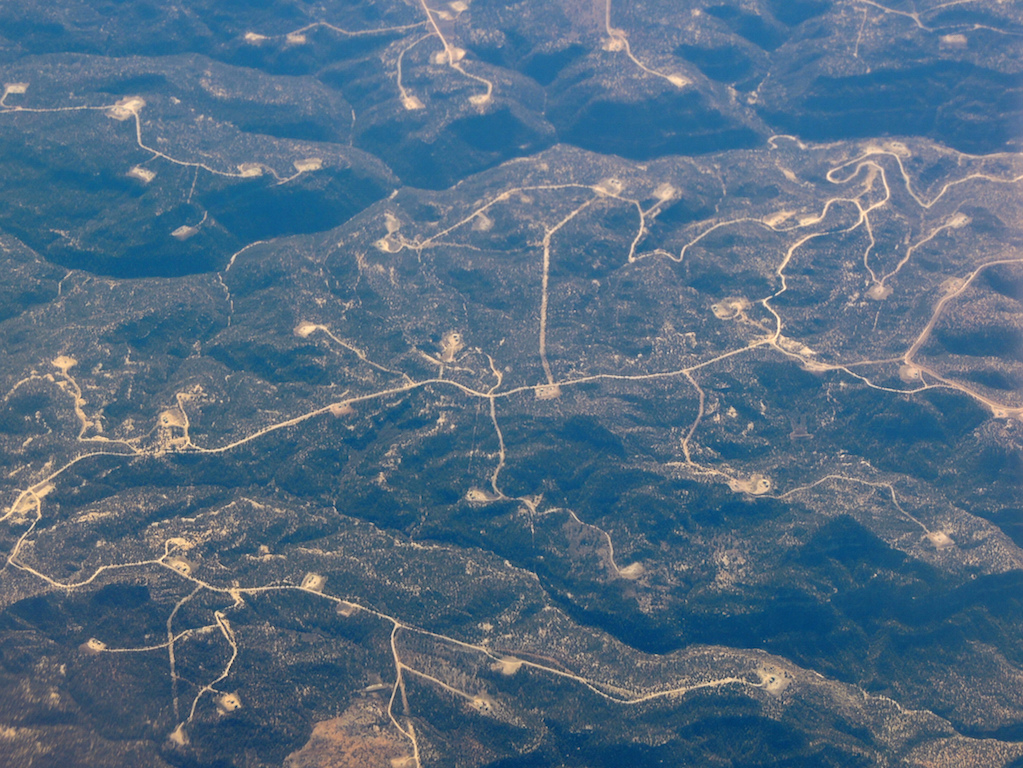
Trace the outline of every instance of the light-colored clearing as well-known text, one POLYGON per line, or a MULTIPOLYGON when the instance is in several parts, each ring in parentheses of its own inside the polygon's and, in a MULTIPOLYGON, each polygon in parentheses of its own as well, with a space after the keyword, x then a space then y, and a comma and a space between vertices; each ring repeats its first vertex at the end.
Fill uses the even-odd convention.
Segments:
POLYGON ((818 373, 822 373, 834 369, 833 366, 813 360, 804 360, 802 364, 804 369, 809 372, 818 373))
POLYGON ((441 361, 445 363, 450 363, 454 361, 455 357, 464 347, 464 339, 461 333, 454 331, 449 331, 442 336, 441 347, 441 361))
POLYGON ((294 32, 288 34, 285 39, 287 45, 303 45, 307 43, 307 37, 303 34, 294 32))
POLYGON ((661 184, 654 190, 653 194, 655 198, 662 202, 666 202, 670 200, 674 199, 680 195, 680 191, 669 183, 666 182, 661 184))
POLYGON ((801 356, 812 356, 816 355, 816 351, 801 342, 783 335, 779 335, 777 340, 778 346, 785 350, 801 356))
POLYGON ((161 427, 172 427, 185 428, 187 423, 180 410, 176 409, 169 409, 160 413, 158 422, 161 427))
POLYGON ((618 570, 618 575, 621 577, 628 580, 635 580, 640 578, 645 572, 644 566, 640 562, 636 562, 618 570))
POLYGON ((344 601, 340 601, 336 609, 336 613, 341 616, 347 618, 353 615, 358 609, 358 607, 351 603, 344 601))
POLYGON ((424 109, 425 107, 424 103, 417 97, 413 95, 406 95, 402 97, 402 104, 405 109, 409 111, 424 109))
POLYGON ((183 576, 190 576, 194 570, 194 565, 186 559, 178 557, 170 557, 165 561, 168 566, 183 576))
POLYGON ((473 503, 485 503, 498 500, 500 497, 489 493, 481 489, 473 488, 468 491, 465 496, 466 501, 473 503))
POLYGON ((243 39, 247 42, 251 44, 260 44, 265 41, 269 39, 267 36, 253 32, 248 32, 244 35, 243 39))
POLYGON ((788 688, 792 679, 788 673, 774 666, 766 665, 755 670, 757 674, 760 678, 762 687, 769 693, 777 697, 788 688))
POLYGON ((219 712, 223 715, 233 712, 241 708, 242 704, 238 695, 233 693, 225 693, 216 699, 216 705, 219 712))
POLYGON ((508 676, 514 675, 522 667, 523 661, 513 656, 504 656, 494 662, 490 666, 491 670, 499 672, 503 675, 508 676))
POLYGON ((965 279, 953 277, 947 279, 941 283, 940 288, 945 295, 952 295, 957 293, 962 290, 965 285, 965 279))
POLYGON ((140 166, 135 166, 128 171, 126 175, 129 177, 137 179, 147 184, 155 178, 156 174, 154 171, 140 166))
POLYGON ((322 592, 326 584, 326 577, 320 574, 312 572, 305 574, 301 583, 301 588, 307 590, 317 592, 322 592))
POLYGON ((184 723, 180 723, 168 736, 169 741, 178 746, 187 746, 190 742, 187 734, 184 728, 184 723))
POLYGON ((66 374, 68 370, 77 364, 77 360, 71 356, 60 355, 51 361, 54 366, 66 374))
POLYGON ((33 488, 18 499, 13 506, 12 511, 12 515, 24 515, 30 513, 42 499, 56 487, 51 483, 47 483, 33 488))
POLYGON ((355 410, 349 403, 335 403, 328 408, 333 417, 340 418, 354 414, 355 410))
POLYGON ((795 215, 798 212, 789 210, 783 210, 767 216, 762 219, 763 223, 770 227, 776 227, 783 222, 795 215))
POLYGON ((948 34, 940 37, 940 43, 942 47, 962 48, 967 46, 968 41, 966 36, 962 34, 948 34))
POLYGON ((948 534, 943 531, 934 531, 927 533, 925 537, 929 543, 937 549, 943 549, 954 546, 954 541, 948 534))
POLYGON ((534 391, 536 400, 552 400, 560 397, 562 393, 560 386, 556 384, 543 384, 535 386, 534 391))
POLYGON ((322 159, 318 157, 312 157, 294 161, 293 165, 298 172, 309 172, 322 169, 323 165, 322 159))
POLYGON ((451 63, 459 63, 466 55, 466 50, 451 45, 446 51, 438 51, 431 56, 431 63, 435 65, 445 65, 451 63))
POLYGON ((893 290, 891 287, 881 283, 875 283, 865 292, 865 296, 869 299, 876 301, 882 301, 886 299, 892 294, 893 290))
POLYGON ((261 165, 257 163, 242 163, 237 166, 238 172, 242 177, 247 178, 260 177, 263 173, 263 169, 261 165))
POLYGON ((608 178, 602 180, 595 185, 594 189, 597 193, 616 196, 620 195, 623 190, 623 183, 618 178, 608 178))
POLYGON ((301 321, 293 330, 294 335, 301 338, 307 338, 314 332, 323 326, 307 321, 301 321))
POLYGON ((6 93, 11 94, 22 94, 26 93, 30 83, 20 82, 15 83, 7 83, 4 87, 6 93))
POLYGON ((729 487, 733 492, 742 493, 746 493, 752 495, 762 495, 771 490, 772 484, 770 480, 761 474, 757 473, 745 480, 738 478, 731 479, 728 483, 729 487))
POLYGON ((884 142, 883 150, 902 158, 909 158, 912 154, 908 147, 904 143, 897 141, 884 142))
POLYGON ((477 711, 484 714, 489 714, 493 712, 496 707, 496 703, 491 697, 486 694, 479 694, 470 699, 470 706, 477 711))
POLYGON ((180 241, 184 241, 191 238, 199 232, 198 228, 196 227, 186 225, 182 225, 170 233, 172 237, 180 241))
POLYGON ((906 383, 911 384, 919 382, 921 378, 921 369, 915 366, 906 364, 899 367, 898 374, 900 379, 906 383))
POLYGON ((80 647, 84 652, 92 654, 97 654, 107 650, 107 644, 95 638, 91 638, 80 646, 80 647))
POLYGON ((751 304, 747 299, 740 297, 726 297, 719 302, 712 305, 711 310, 717 318, 724 320, 736 318, 750 308, 751 304))
POLYGON ((145 101, 140 97, 134 96, 132 97, 126 97, 120 100, 106 111, 107 116, 119 121, 124 121, 136 115, 145 105, 145 101))

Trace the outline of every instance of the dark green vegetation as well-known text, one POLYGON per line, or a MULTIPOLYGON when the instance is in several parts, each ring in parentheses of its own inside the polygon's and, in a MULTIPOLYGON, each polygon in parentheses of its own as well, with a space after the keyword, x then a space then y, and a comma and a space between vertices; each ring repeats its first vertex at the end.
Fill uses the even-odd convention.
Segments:
MULTIPOLYGON (((12 67, 6 78, 32 80, 31 96, 12 95, 10 105, 56 103, 71 89, 80 105, 103 105, 125 96, 143 96, 143 136, 178 119, 166 98, 182 100, 211 124, 178 124, 176 139, 222 146, 228 126, 236 152, 219 148, 225 173, 253 157, 230 155, 272 141, 298 152, 346 156, 337 168, 277 189, 273 181, 203 177, 185 202, 173 192, 190 183, 191 168, 170 169, 160 163, 153 190, 123 176, 131 166, 150 156, 132 145, 131 125, 110 125, 95 112, 88 120, 46 125, 4 115, 4 190, 0 224, 59 264, 115 275, 185 274, 223 268, 226 257, 251 240, 329 229, 383 197, 394 184, 388 171, 350 148, 375 154, 405 184, 439 190, 511 158, 526 157, 559 142, 639 160, 761 146, 772 133, 794 133, 818 141, 885 135, 923 135, 966 152, 990 152, 1018 145, 1021 106, 1018 63, 1010 57, 1018 20, 971 8, 948 8, 932 17, 935 33, 914 41, 907 55, 877 27, 894 17, 868 6, 850 27, 844 4, 763 2, 755 12, 731 3, 711 5, 690 19, 667 3, 642 11, 616 6, 615 23, 629 30, 637 53, 647 57, 668 41, 670 52, 650 61, 668 72, 685 72, 695 83, 684 90, 599 51, 600 26, 576 12, 523 1, 513 6, 479 0, 448 28, 456 37, 475 29, 468 66, 501 83, 492 106, 481 113, 465 101, 480 85, 453 72, 427 71, 425 62, 438 48, 431 40, 401 52, 409 35, 422 35, 424 19, 409 6, 343 5, 322 19, 288 3, 225 6, 191 0, 181 14, 149 3, 10 5, 0 10, 0 57, 12 67), (404 86, 428 107, 407 112, 398 102, 394 70, 399 52, 405 64, 404 86), (301 44, 286 44, 283 34, 321 20, 351 31, 394 30, 354 37, 321 26, 306 30, 301 44), (977 45, 943 44, 940 33, 976 28, 977 45), (209 224, 183 243, 167 237, 178 227, 195 225, 206 212, 209 224), (723 99, 718 82, 732 84, 750 99, 723 99), (866 74, 854 62, 869 56, 877 60, 866 74), (607 85, 612 73, 629 83, 620 89, 607 85), (245 42, 250 32, 271 36, 261 43, 245 42), (853 65, 844 60, 855 36, 853 65), (96 33, 97 18, 106 18, 103 35, 96 33), (70 77, 62 69, 64 60, 74 62, 70 77)), ((293 171, 286 151, 273 166, 284 178, 293 171)))

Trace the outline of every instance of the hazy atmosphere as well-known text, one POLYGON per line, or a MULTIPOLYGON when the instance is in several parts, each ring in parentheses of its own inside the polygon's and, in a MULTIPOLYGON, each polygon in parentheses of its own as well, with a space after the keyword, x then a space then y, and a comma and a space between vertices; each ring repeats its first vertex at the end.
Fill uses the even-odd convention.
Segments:
POLYGON ((31 768, 703 768, 1021 768, 1023 753, 1023 5, 997 0, 333 0, 10 1, 0 8, 0 765, 31 768))

